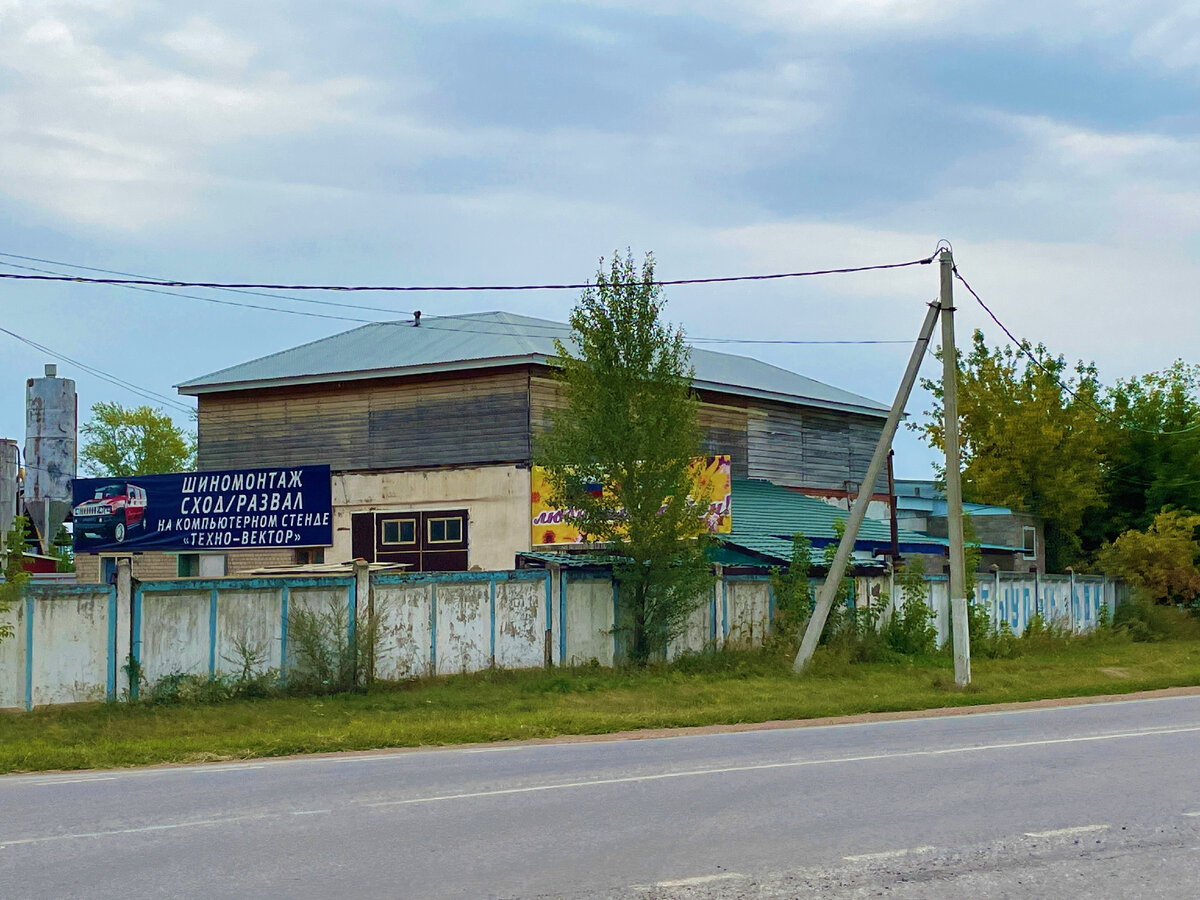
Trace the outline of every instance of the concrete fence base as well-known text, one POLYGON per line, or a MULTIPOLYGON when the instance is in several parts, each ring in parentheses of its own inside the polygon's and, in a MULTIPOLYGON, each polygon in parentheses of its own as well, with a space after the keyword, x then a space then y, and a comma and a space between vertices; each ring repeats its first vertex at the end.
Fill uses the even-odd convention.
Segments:
MULTIPOLYGON (((540 570, 399 575, 369 572, 364 565, 350 576, 189 579, 133 583, 126 564, 118 569, 117 585, 32 585, 6 618, 15 636, 0 643, 0 708, 31 709, 36 706, 137 697, 138 685, 128 674, 139 671, 146 685, 175 674, 218 676, 240 673, 250 654, 259 669, 286 672, 297 660, 289 625, 299 610, 335 614, 353 644, 357 630, 371 623, 375 639, 362 663, 362 675, 388 680, 498 668, 528 668, 546 665, 619 664, 625 659, 625 634, 617 590, 607 572, 556 567, 540 570)), ((1019 634, 1035 614, 1076 632, 1096 627, 1102 608, 1114 609, 1119 586, 1101 578, 1004 574, 980 580, 974 601, 987 607, 994 623, 1004 621, 1019 634)), ((767 576, 735 576, 719 573, 666 653, 668 658, 719 647, 750 648, 761 645, 775 616, 774 596, 767 576)), ((950 620, 944 576, 926 579, 940 643, 949 639, 950 620)), ((889 578, 856 580, 858 603, 890 593, 892 606, 901 601, 889 578)))

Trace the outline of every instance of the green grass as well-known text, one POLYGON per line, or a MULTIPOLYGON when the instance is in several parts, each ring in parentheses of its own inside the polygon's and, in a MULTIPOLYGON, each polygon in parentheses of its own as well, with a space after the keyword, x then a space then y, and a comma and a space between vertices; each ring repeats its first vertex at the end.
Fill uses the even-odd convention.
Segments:
POLYGON ((27 714, 0 715, 0 772, 112 767, 280 756, 287 754, 535 738, 569 734, 596 734, 630 729, 755 722, 1112 693, 1200 684, 1200 641, 1175 639, 1156 643, 1135 643, 1113 635, 1090 639, 1027 641, 1023 656, 1010 660, 974 660, 972 685, 964 691, 955 687, 948 658, 852 664, 833 652, 821 651, 805 676, 792 676, 786 655, 761 652, 721 653, 639 671, 590 668, 516 672, 495 671, 377 687, 369 692, 313 698, 292 697, 169 706, 110 704, 39 710, 27 714))

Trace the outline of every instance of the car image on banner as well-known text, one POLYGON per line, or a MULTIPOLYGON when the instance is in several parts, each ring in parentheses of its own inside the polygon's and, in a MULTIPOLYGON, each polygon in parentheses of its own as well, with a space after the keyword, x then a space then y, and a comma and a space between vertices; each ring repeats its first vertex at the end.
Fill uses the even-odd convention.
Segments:
POLYGON ((105 551, 271 548, 331 546, 332 542, 332 504, 329 466, 299 466, 293 467, 78 479, 73 482, 73 525, 75 553, 93 553, 105 551))
POLYGON ((92 498, 75 506, 72 513, 74 532, 76 536, 83 535, 93 539, 106 540, 121 544, 133 530, 144 532, 147 526, 146 511, 147 502, 145 489, 135 484, 118 482, 104 484, 97 487, 92 498))

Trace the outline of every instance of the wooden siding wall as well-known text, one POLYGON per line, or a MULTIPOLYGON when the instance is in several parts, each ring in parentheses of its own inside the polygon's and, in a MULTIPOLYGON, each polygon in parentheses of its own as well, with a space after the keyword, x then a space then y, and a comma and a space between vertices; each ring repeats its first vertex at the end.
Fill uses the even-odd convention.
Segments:
MULTIPOLYGON (((752 399, 730 398, 731 403, 743 402, 745 406, 723 405, 709 395, 701 405, 699 420, 704 432, 705 452, 731 454, 734 478, 763 478, 781 485, 841 491, 849 481, 857 485, 865 475, 883 424, 881 419, 752 399)), ((531 420, 536 430, 549 424, 549 410, 563 406, 552 378, 534 376, 531 381, 531 420)), ((881 475, 875 492, 886 493, 886 477, 881 475)))
MULTIPOLYGON (((843 490, 847 481, 857 486, 864 478, 882 428, 882 420, 832 411, 761 402, 751 410, 749 426, 749 477, 766 479, 782 485, 830 490, 843 490)), ((881 475, 875 486, 875 493, 887 493, 886 475, 881 475)))
MULTIPOLYGON (((529 427, 539 430, 549 425, 549 410, 563 406, 555 380, 536 371, 512 370, 486 374, 395 382, 347 382, 316 387, 200 395, 198 467, 208 469, 301 464, 328 464, 335 470, 377 470, 527 461, 530 457, 529 427)), ((699 415, 706 451, 731 455, 734 477, 764 478, 784 486, 841 491, 848 481, 858 485, 864 475, 883 422, 878 419, 819 409, 712 394, 704 396, 699 415)), ((874 490, 886 492, 886 479, 881 477, 874 490)))
POLYGON ((529 416, 527 375, 523 370, 459 378, 401 382, 349 382, 312 388, 200 395, 198 468, 215 469, 273 465, 328 464, 335 470, 397 469, 444 465, 523 461, 529 458, 529 416))

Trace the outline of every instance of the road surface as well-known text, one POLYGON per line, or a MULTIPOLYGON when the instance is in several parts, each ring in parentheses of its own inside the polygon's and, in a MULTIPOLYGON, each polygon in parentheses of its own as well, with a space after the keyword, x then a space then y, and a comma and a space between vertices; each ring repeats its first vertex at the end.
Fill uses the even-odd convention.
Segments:
POLYGON ((0 777, 0 896, 4 898, 267 897, 305 898, 568 897, 584 898, 1084 896, 1200 896, 1200 696, 936 718, 625 741, 516 745, 291 759, 152 769, 0 777))

